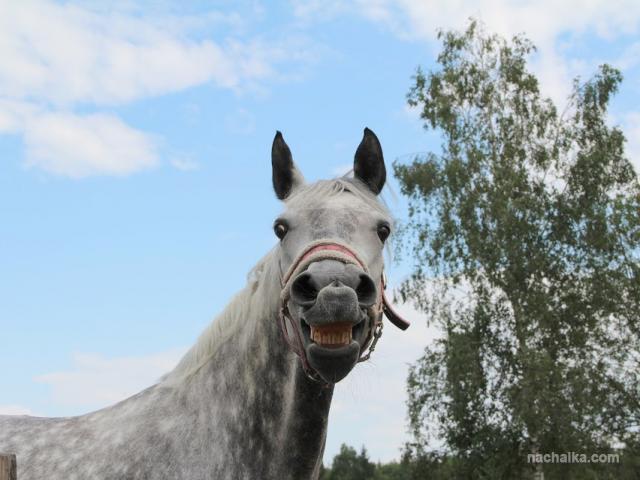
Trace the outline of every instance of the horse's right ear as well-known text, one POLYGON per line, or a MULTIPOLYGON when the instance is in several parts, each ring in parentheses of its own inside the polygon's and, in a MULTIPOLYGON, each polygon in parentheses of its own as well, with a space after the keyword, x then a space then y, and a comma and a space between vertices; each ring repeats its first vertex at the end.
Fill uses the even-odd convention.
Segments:
POLYGON ((304 183, 304 178, 293 162, 291 152, 280 131, 277 131, 272 146, 272 179, 275 192, 278 199, 283 200, 287 198, 295 188, 304 183))

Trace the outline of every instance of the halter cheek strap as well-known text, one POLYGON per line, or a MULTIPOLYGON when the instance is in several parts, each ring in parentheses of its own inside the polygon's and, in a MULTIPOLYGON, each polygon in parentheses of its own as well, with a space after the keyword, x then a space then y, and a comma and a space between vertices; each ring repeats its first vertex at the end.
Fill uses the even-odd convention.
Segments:
POLYGON ((410 322, 404 319, 393 307, 390 301, 387 299, 385 291, 386 291, 387 281, 385 274, 383 270, 382 277, 382 305, 383 311, 386 317, 398 328, 404 331, 410 326, 410 322))
MULTIPOLYGON (((285 340, 294 353, 300 357, 305 371, 310 378, 317 381, 323 381, 308 362, 302 334, 300 328, 292 318, 288 309, 291 285, 298 274, 307 269, 310 264, 317 261, 331 259, 340 261, 346 264, 353 264, 361 268, 365 273, 369 273, 367 266, 353 250, 342 244, 331 241, 318 241, 309 245, 296 259, 281 279, 282 288, 280 301, 279 324, 285 340)), ((382 319, 383 313, 398 328, 405 330, 409 327, 410 323, 405 320, 393 309, 384 292, 386 285, 386 277, 383 272, 381 276, 376 303, 367 309, 367 314, 373 323, 361 348, 361 355, 357 362, 368 360, 382 334, 383 323, 382 319)))

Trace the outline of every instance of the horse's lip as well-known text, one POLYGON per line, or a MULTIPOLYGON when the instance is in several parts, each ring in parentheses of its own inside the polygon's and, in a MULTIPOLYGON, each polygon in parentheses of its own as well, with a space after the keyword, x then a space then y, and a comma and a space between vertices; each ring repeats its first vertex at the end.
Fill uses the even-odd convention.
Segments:
POLYGON ((327 383, 336 383, 344 378, 353 368, 356 364, 360 356, 360 345, 357 341, 353 340, 350 344, 339 348, 326 348, 314 343, 306 345, 306 354, 310 365, 327 383))
POLYGON ((327 347, 314 342, 308 343, 307 350, 309 353, 316 354, 320 353, 324 356, 339 357, 349 353, 355 346, 359 351, 360 345, 356 340, 352 340, 349 344, 342 345, 338 347, 327 347))

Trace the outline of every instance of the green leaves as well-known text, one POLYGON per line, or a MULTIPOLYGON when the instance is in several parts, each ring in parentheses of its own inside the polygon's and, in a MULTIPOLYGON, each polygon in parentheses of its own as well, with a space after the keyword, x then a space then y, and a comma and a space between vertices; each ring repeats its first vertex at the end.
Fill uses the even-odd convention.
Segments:
POLYGON ((320 480, 373 480, 376 472, 376 465, 370 461, 364 445, 358 454, 355 449, 345 444, 342 444, 339 453, 334 457, 331 468, 323 472, 320 480))
POLYGON ((508 41, 488 33, 473 19, 465 32, 440 32, 442 47, 437 70, 426 73, 418 69, 406 99, 409 104, 420 109, 425 128, 442 134, 442 149, 414 159, 409 165, 394 164, 394 171, 409 202, 409 220, 400 246, 415 260, 413 273, 400 289, 401 298, 414 301, 442 329, 443 337, 412 369, 409 379, 409 413, 415 441, 411 451, 424 453, 435 430, 456 458, 454 471, 481 471, 490 478, 487 454, 510 460, 498 476, 520 477, 527 471, 526 452, 610 448, 618 442, 630 441, 638 416, 640 373, 640 189, 636 175, 624 152, 624 134, 607 123, 607 107, 622 80, 620 72, 605 64, 586 83, 576 80, 566 106, 561 110, 540 95, 538 80, 527 68, 527 59, 535 47, 521 35, 508 41))

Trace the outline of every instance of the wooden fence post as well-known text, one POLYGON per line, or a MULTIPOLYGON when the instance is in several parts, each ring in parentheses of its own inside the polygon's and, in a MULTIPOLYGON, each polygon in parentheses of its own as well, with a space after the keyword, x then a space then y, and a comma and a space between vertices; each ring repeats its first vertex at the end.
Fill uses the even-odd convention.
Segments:
POLYGON ((0 454, 0 480, 17 480, 17 466, 16 455, 12 454, 0 454))

